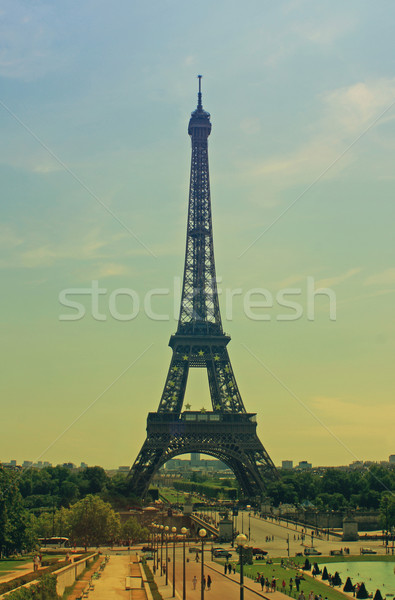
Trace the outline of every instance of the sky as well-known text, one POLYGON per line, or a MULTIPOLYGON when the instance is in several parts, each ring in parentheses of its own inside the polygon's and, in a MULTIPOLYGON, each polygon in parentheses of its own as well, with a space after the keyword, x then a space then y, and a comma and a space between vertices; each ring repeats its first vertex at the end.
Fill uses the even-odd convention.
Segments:
MULTIPOLYGON (((189 115, 196 108, 197 75, 202 73, 203 105, 211 114, 212 127, 209 148, 215 254, 224 330, 233 337, 228 350, 246 410, 257 415, 259 437, 276 465, 287 459, 322 465, 344 465, 356 460, 387 460, 395 451, 394 371, 395 327, 394 321, 395 277, 394 247, 395 55, 393 49, 394 3, 387 1, 244 0, 190 3, 179 0, 70 2, 3 0, 0 10, 0 168, 1 176, 0 265, 2 282, 0 460, 89 463, 109 468, 132 464, 144 441, 147 413, 157 410, 172 353, 167 344, 177 325, 180 279, 183 273, 190 160, 189 115)), ((211 407, 205 371, 193 369, 185 397, 193 411, 211 407)))

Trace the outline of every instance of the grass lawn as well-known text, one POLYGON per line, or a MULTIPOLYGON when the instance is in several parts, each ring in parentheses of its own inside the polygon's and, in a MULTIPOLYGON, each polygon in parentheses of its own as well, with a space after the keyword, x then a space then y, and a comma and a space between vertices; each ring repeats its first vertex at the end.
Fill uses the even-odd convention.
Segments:
MULTIPOLYGON (((260 584, 253 582, 258 571, 270 580, 274 576, 277 580, 277 589, 282 591, 282 581, 284 580, 286 584, 285 593, 296 599, 299 595, 294 584, 293 585, 292 596, 289 589, 289 581, 291 577, 295 580, 296 569, 290 568, 284 568, 278 563, 274 563, 269 565, 264 562, 257 561, 252 565, 245 565, 244 570, 244 575, 246 579, 246 583, 251 585, 258 590, 261 589, 260 584)), ((345 595, 336 589, 330 587, 321 581, 320 578, 315 579, 305 574, 300 586, 299 593, 303 590, 305 596, 307 599, 311 590, 317 595, 321 594, 323 599, 334 600, 344 600, 345 595)))
POLYGON ((10 559, 0 560, 0 575, 2 575, 7 574, 4 572, 9 572, 14 570, 18 567, 25 565, 27 563, 32 562, 32 557, 27 557, 29 558, 24 558, 10 559))
POLYGON ((170 503, 185 503, 186 499, 190 498, 192 503, 197 502, 201 501, 195 496, 179 491, 178 492, 172 488, 160 488, 159 493, 170 503))
MULTIPOLYGON (((254 582, 257 572, 271 580, 274 575, 277 581, 277 589, 282 592, 282 581, 284 580, 286 584, 285 593, 294 598, 299 597, 294 583, 292 593, 290 593, 289 584, 290 577, 295 580, 296 569, 292 566, 286 567, 281 567, 280 559, 276 559, 272 564, 268 564, 264 561, 254 561, 253 565, 244 565, 244 575, 246 584, 258 590, 262 590, 260 584, 254 582)), ((304 572, 304 578, 301 582, 299 593, 302 589, 307 599, 310 591, 317 595, 321 594, 323 599, 334 600, 344 600, 345 594, 341 592, 345 582, 339 587, 335 589, 321 581, 321 575, 315 579, 304 572)), ((347 556, 313 557, 308 557, 311 564, 315 562, 319 563, 342 562, 371 561, 382 561, 395 562, 395 556, 389 555, 382 556, 372 555, 351 556, 347 556)), ((297 567, 304 565, 305 557, 297 557, 296 559, 292 559, 297 567)), ((239 573, 239 567, 237 564, 236 569, 239 573)))
MULTIPOLYGON (((20 557, 16 558, 0 560, 0 577, 14 571, 18 572, 20 570, 19 567, 30 566, 33 571, 33 555, 30 556, 20 557)), ((61 555, 57 555, 43 554, 43 561, 47 558, 58 558, 63 556, 61 555)))

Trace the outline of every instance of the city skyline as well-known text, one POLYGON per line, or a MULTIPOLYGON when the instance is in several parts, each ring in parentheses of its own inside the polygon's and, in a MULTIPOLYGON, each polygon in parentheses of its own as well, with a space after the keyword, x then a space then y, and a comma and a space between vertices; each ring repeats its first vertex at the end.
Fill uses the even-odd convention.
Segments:
MULTIPOLYGON (((209 143, 215 253, 224 330, 233 337, 228 349, 246 409, 258 415, 258 435, 276 465, 290 457, 326 466, 361 460, 382 460, 393 452, 393 387, 394 323, 393 172, 395 79, 393 75, 391 17, 395 9, 389 2, 379 8, 353 0, 349 4, 292 0, 275 5, 251 0, 244 6, 202 3, 199 13, 177 1, 168 6, 155 2, 146 7, 121 1, 115 9, 89 1, 82 6, 54 6, 49 2, 6 2, 2 17, 3 37, 0 106, 3 141, 0 164, 3 186, 0 264, 3 284, 2 405, 0 456, 10 459, 57 462, 86 460, 87 464, 131 465, 144 439, 147 413, 157 410, 171 353, 167 343, 177 324, 179 284, 183 271, 190 151, 187 123, 196 105, 197 73, 203 73, 203 107, 210 112, 213 128, 209 143), (64 303, 65 297, 83 305, 86 314, 75 320, 76 309, 64 303), (135 317, 122 320, 140 302, 135 317), (322 287, 330 292, 313 296, 322 287)), ((194 410, 209 409, 208 382, 196 371, 190 374, 186 400, 194 410)))

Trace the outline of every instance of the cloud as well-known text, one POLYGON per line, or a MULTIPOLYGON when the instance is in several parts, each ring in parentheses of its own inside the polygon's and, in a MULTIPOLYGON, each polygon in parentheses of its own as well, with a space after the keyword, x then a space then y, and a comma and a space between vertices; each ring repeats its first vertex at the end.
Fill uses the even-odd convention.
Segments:
POLYGON ((306 131, 314 132, 291 152, 262 161, 251 161, 247 167, 250 176, 260 178, 272 178, 278 186, 287 187, 297 184, 311 184, 317 179, 325 179, 338 177, 339 173, 355 161, 359 155, 360 140, 369 129, 375 129, 377 142, 379 135, 386 136, 384 129, 377 129, 377 125, 394 118, 386 114, 381 117, 382 113, 390 108, 395 101, 395 78, 382 79, 357 83, 321 94, 316 99, 320 106, 320 116, 306 131))
POLYGON ((40 243, 32 236, 27 235, 24 239, 9 227, 3 227, 0 231, 1 242, 4 249, 3 256, 0 260, 0 268, 6 269, 15 268, 26 268, 31 269, 43 267, 49 267, 60 261, 67 260, 84 261, 96 261, 100 259, 107 259, 125 255, 117 245, 124 239, 128 237, 126 233, 122 232, 111 235, 103 233, 100 228, 94 228, 82 234, 77 239, 55 240, 48 240, 43 243, 40 235, 40 243))
POLYGON ((364 284, 365 286, 376 285, 390 285, 395 284, 395 268, 390 268, 378 273, 372 275, 366 279, 365 278, 364 284))
POLYGON ((323 288, 332 287, 337 285, 345 281, 361 271, 361 268, 353 268, 343 273, 333 277, 319 280, 315 282, 315 288, 323 288))

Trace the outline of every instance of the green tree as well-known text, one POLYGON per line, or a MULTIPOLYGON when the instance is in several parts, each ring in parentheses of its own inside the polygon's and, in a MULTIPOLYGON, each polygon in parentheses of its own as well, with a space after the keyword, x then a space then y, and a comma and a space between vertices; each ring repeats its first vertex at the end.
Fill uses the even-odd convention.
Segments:
POLYGON ((390 531, 392 527, 395 527, 395 495, 392 493, 387 493, 382 496, 380 504, 380 522, 382 527, 386 532, 390 531))
POLYGON ((30 549, 34 543, 34 539, 32 538, 31 521, 30 515, 23 506, 22 496, 21 496, 18 485, 18 477, 16 473, 0 467, 0 554, 8 554, 14 550, 30 549))
POLYGON ((131 517, 122 525, 122 536, 125 540, 129 540, 131 544, 132 543, 143 541, 147 541, 149 538, 149 530, 146 528, 141 526, 135 517, 131 517))
POLYGON ((119 537, 120 529, 120 524, 119 517, 113 510, 110 504, 105 502, 97 496, 89 495, 79 501, 70 508, 69 517, 70 537, 74 543, 86 546, 96 546, 107 542, 113 541, 119 537))

